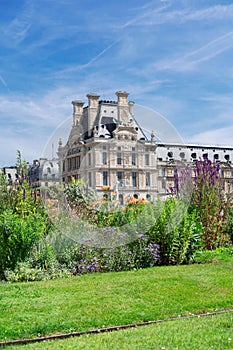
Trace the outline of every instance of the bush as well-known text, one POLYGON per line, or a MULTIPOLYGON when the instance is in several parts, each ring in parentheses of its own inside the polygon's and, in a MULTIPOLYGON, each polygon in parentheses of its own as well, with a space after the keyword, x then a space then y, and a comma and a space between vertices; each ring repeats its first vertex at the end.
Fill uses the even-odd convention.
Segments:
POLYGON ((19 181, 15 184, 11 184, 7 183, 5 176, 1 175, 0 180, 0 254, 0 279, 5 279, 5 271, 8 269, 14 270, 18 262, 21 262, 28 258, 33 248, 49 230, 51 225, 48 216, 40 199, 36 197, 36 193, 32 195, 33 189, 31 189, 26 180, 26 171, 21 160, 19 152, 18 161, 19 181))
POLYGON ((181 264, 191 259, 194 250, 199 243, 200 233, 200 227, 196 223, 196 218, 195 213, 189 213, 185 202, 180 201, 175 197, 167 199, 163 206, 160 209, 160 214, 155 223, 149 230, 149 235, 152 242, 159 245, 160 263, 162 265, 177 264, 181 264))
POLYGON ((111 248, 104 248, 92 247, 77 243, 60 233, 53 232, 44 238, 44 241, 34 251, 30 259, 30 266, 32 267, 47 269, 48 273, 53 270, 62 269, 69 270, 73 275, 97 272, 120 271, 150 267, 157 265, 159 260, 158 246, 149 242, 149 238, 143 234, 135 241, 122 246, 111 248))
POLYGON ((204 250, 196 251, 193 261, 195 263, 216 263, 220 261, 231 261, 233 254, 233 247, 231 246, 227 247, 221 247, 211 251, 212 250, 204 250))
POLYGON ((29 256, 30 252, 35 244, 41 239, 46 229, 46 226, 44 220, 39 213, 33 213, 24 217, 21 217, 10 209, 6 209, 3 213, 0 214, 0 239, 1 243, 0 250, 0 276, 4 278, 4 271, 7 269, 14 269, 19 261, 23 261, 29 256))
POLYGON ((224 232, 224 225, 228 219, 229 203, 225 194, 222 188, 222 183, 220 173, 220 166, 214 162, 212 162, 208 159, 204 159, 203 161, 196 161, 194 169, 195 176, 194 181, 194 185, 192 194, 191 205, 198 214, 198 219, 202 225, 202 231, 201 240, 204 249, 212 250, 229 242, 229 236, 226 236, 224 232))
POLYGON ((37 267, 32 268, 30 263, 28 262, 21 262, 23 263, 18 263, 14 270, 6 270, 5 273, 5 279, 9 282, 25 282, 36 281, 49 280, 59 278, 69 277, 72 275, 68 270, 64 269, 48 270, 37 267))

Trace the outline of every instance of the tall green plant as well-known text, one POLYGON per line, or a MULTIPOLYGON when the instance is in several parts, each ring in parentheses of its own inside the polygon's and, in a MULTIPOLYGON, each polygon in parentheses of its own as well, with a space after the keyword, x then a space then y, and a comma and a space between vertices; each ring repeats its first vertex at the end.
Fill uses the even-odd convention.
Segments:
POLYGON ((175 264, 180 264, 189 259, 190 257, 190 249, 194 239, 194 234, 198 235, 195 223, 195 214, 188 212, 185 202, 179 201, 175 196, 167 199, 165 203, 160 202, 160 208, 158 208, 160 213, 154 225, 150 229, 148 233, 153 242, 159 245, 160 264, 164 265, 175 264))
POLYGON ((191 203, 193 208, 197 211, 199 221, 202 225, 203 230, 201 238, 202 240, 203 248, 212 250, 224 244, 229 238, 224 233, 224 224, 228 218, 229 210, 229 204, 222 187, 222 182, 220 174, 220 165, 210 161, 209 159, 203 159, 205 160, 196 161, 194 168, 194 184, 191 203))
POLYGON ((17 167, 20 174, 19 177, 20 181, 8 187, 5 176, 1 176, 0 181, 0 265, 0 278, 4 278, 6 269, 14 269, 19 261, 23 261, 28 257, 33 247, 42 237, 48 230, 50 225, 49 219, 41 200, 32 194, 33 190, 28 184, 26 180, 25 163, 21 161, 20 153, 18 153, 17 167))

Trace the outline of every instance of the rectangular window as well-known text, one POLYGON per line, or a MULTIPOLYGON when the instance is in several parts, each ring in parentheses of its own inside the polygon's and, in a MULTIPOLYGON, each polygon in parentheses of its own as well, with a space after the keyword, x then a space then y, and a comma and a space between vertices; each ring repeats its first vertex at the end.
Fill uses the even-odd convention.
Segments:
POLYGON ((162 178, 162 189, 165 190, 166 190, 166 179, 164 178, 162 178))
POLYGON ((88 163, 90 167, 91 164, 91 154, 88 154, 88 163))
POLYGON ((166 175, 165 168, 161 168, 161 174, 164 178, 166 175))
POLYGON ((150 173, 148 172, 146 172, 146 187, 150 187, 150 173))
POLYGON ((120 188, 123 184, 123 173, 118 171, 117 173, 117 177, 118 185, 120 188))
POLYGON ((136 153, 132 153, 132 165, 136 165, 136 153))
POLYGON ((92 175, 90 171, 88 174, 89 184, 90 188, 92 185, 92 176, 90 175, 92 175))
POLYGON ((148 166, 149 166, 149 154, 145 154, 145 165, 148 166))
POLYGON ((105 166, 107 163, 107 154, 108 153, 104 152, 102 154, 102 162, 105 166))
POLYGON ((137 187, 137 177, 136 172, 132 172, 132 185, 133 187, 137 187))
POLYGON ((122 163, 121 153, 117 153, 117 165, 121 165, 122 163))
POLYGON ((103 177, 103 186, 107 186, 108 184, 108 172, 107 171, 103 171, 103 175, 102 173, 103 177))
POLYGON ((68 159, 68 171, 71 171, 71 159, 68 159))
POLYGON ((74 157, 73 160, 73 169, 76 169, 76 157, 74 157))

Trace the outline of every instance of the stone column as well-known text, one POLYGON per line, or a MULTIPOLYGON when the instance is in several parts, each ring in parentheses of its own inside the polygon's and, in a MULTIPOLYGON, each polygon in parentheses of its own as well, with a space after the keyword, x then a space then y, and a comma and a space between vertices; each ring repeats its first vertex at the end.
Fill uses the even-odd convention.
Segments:
POLYGON ((101 96, 94 94, 87 94, 88 102, 88 121, 87 125, 88 129, 88 136, 91 136, 92 128, 93 130, 95 120, 98 112, 99 103, 99 97, 101 96))
POLYGON ((129 122, 129 108, 128 97, 129 93, 125 92, 117 91, 116 94, 118 98, 118 119, 121 124, 128 124, 129 122))
POLYGON ((73 101, 72 100, 73 110, 73 126, 75 126, 79 124, 80 124, 80 122, 83 112, 83 108, 84 102, 80 101, 75 101, 77 100, 73 101))

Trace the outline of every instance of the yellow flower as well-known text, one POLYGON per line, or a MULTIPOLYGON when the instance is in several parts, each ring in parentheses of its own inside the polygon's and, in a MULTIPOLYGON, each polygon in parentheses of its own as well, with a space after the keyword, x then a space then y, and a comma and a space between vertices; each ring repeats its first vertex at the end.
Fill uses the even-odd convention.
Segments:
POLYGON ((102 186, 102 190, 105 191, 106 191, 110 190, 110 186, 102 186))

